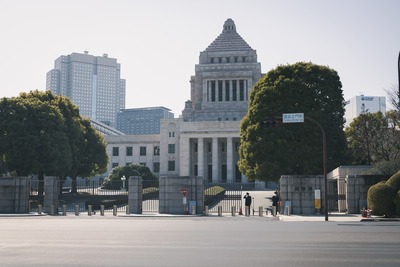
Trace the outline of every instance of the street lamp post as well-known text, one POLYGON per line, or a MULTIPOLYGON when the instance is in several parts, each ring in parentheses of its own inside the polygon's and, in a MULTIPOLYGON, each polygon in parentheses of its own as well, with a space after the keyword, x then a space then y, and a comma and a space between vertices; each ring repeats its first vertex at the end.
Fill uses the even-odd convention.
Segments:
POLYGON ((305 119, 306 119, 313 122, 318 125, 318 126, 320 129, 322 134, 323 144, 323 163, 324 183, 324 201, 325 221, 328 221, 328 195, 327 188, 328 190, 327 181, 327 166, 326 147, 326 134, 324 129, 321 124, 317 121, 309 117, 306 117, 305 115, 305 119))
POLYGON ((304 119, 308 120, 316 124, 320 129, 322 134, 323 148, 323 162, 324 184, 324 203, 325 217, 325 221, 328 221, 328 194, 327 189, 328 191, 327 180, 327 167, 326 146, 326 134, 324 129, 320 123, 316 120, 312 118, 305 116, 304 117, 304 113, 286 113, 288 114, 283 114, 282 117, 278 117, 276 118, 281 118, 283 123, 300 123, 304 122, 304 119))
POLYGON ((122 189, 125 190, 125 184, 126 178, 124 174, 121 178, 122 184, 123 182, 122 189))

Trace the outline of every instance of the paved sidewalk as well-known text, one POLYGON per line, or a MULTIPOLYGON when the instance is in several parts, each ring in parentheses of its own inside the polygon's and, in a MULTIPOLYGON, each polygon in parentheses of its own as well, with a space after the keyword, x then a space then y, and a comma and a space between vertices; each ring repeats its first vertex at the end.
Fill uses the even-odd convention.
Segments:
MULTIPOLYGON (((319 215, 292 215, 288 216, 284 215, 278 215, 280 221, 305 221, 303 222, 312 221, 325 221, 325 216, 326 215, 323 214, 319 215)), ((355 214, 335 213, 331 213, 329 214, 328 215, 328 221, 337 222, 359 222, 363 219, 360 214, 355 214)))

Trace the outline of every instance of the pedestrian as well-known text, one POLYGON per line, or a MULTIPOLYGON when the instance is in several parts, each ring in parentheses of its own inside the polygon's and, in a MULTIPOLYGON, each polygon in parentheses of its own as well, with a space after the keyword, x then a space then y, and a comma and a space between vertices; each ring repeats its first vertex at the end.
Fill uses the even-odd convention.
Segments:
POLYGON ((276 191, 275 191, 273 196, 272 199, 273 215, 275 216, 277 214, 278 210, 279 196, 278 196, 276 191))
POLYGON ((244 195, 245 203, 245 214, 246 216, 250 216, 250 208, 252 201, 252 199, 248 192, 247 192, 245 196, 244 195))

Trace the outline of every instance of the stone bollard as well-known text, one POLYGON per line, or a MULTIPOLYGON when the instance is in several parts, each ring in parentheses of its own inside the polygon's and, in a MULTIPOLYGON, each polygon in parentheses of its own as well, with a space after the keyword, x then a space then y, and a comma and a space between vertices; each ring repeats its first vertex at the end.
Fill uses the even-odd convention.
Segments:
POLYGON ((43 209, 42 205, 38 205, 38 214, 41 215, 43 211, 43 209))
POLYGON ((249 206, 245 206, 245 216, 250 216, 250 207, 249 206))
POLYGON ((50 215, 55 215, 55 207, 52 203, 52 205, 50 205, 50 215))
POLYGON ((288 216, 290 216, 290 206, 285 206, 285 209, 284 214, 288 216))
POLYGON ((208 206, 205 206, 204 209, 204 214, 205 216, 209 216, 209 210, 208 206))
POLYGON ((129 215, 130 214, 129 209, 129 205, 126 205, 126 215, 129 215))
POLYGON ((231 209, 231 215, 234 216, 236 215, 236 206, 232 206, 231 209))
POLYGON ((218 206, 218 216, 222 216, 222 206, 218 206))
POLYGON ((117 216, 117 206, 115 205, 113 205, 113 216, 117 216))
POLYGON ((191 215, 196 215, 196 206, 192 206, 191 209, 191 215))
POLYGON ((88 205, 88 216, 91 216, 92 214, 92 205, 88 205))
POLYGON ((275 218, 276 216, 276 206, 273 206, 272 209, 272 214, 275 218))
POLYGON ((78 216, 79 216, 79 214, 80 210, 79 205, 75 205, 75 215, 78 216))
POLYGON ((262 217, 263 217, 263 206, 259 206, 259 216, 262 217))
POLYGON ((100 205, 100 215, 103 216, 104 216, 104 205, 100 205))
POLYGON ((67 210, 67 205, 63 205, 63 215, 66 216, 67 210))

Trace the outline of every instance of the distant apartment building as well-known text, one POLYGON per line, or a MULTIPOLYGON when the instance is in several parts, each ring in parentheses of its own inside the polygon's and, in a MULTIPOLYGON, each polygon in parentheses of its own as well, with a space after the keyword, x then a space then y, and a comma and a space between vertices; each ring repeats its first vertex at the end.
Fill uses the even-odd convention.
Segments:
POLYGON ((362 113, 372 113, 379 112, 386 113, 386 98, 381 96, 369 96, 359 95, 361 96, 356 96, 346 101, 345 112, 345 127, 349 126, 352 121, 362 113))
POLYGON ((117 115, 117 129, 122 132, 129 135, 160 134, 160 120, 165 119, 174 118, 174 114, 172 113, 170 109, 163 107, 147 107, 143 108, 134 108, 121 110, 117 115))
POLYGON ((120 78, 120 65, 115 58, 109 58, 107 54, 100 56, 89 55, 88 50, 83 53, 75 53, 65 56, 63 55, 56 59, 54 64, 54 68, 47 73, 46 88, 57 94, 67 96, 71 99, 73 103, 79 107, 80 114, 114 127, 116 127, 117 114, 120 110, 125 108, 125 80, 120 78))

